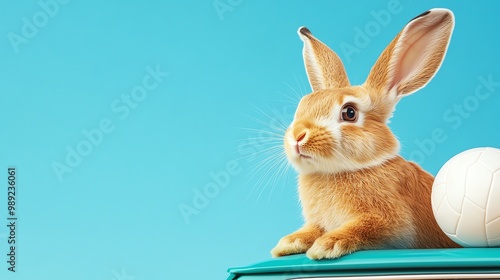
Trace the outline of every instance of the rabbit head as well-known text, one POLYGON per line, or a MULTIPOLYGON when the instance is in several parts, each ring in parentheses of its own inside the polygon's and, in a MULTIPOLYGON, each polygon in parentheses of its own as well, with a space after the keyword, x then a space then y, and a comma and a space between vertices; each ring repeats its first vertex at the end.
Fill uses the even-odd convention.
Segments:
POLYGON ((432 9, 412 19, 384 50, 372 68, 364 85, 351 86, 343 65, 338 55, 320 41, 305 27, 299 28, 298 33, 304 44, 303 56, 308 78, 313 92, 303 97, 299 103, 293 120, 285 134, 284 141, 285 151, 289 160, 299 173, 334 173, 358 170, 378 165, 398 155, 399 151, 399 143, 387 124, 397 103, 401 97, 409 95, 425 86, 433 77, 441 65, 448 47, 454 26, 454 17, 452 12, 446 9, 432 9))

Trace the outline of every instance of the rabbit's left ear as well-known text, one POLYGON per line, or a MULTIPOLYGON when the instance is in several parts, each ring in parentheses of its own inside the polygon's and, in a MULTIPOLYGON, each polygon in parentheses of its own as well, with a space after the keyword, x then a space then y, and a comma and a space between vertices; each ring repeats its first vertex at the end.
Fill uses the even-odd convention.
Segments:
POLYGON ((376 90, 378 94, 385 95, 389 93, 395 93, 399 97, 410 94, 425 86, 433 77, 441 65, 448 47, 454 26, 454 15, 450 10, 444 9, 432 9, 418 16, 411 20, 388 46, 383 52, 371 70, 365 85, 376 90))
POLYGON ((350 85, 344 66, 339 56, 323 43, 314 37, 310 31, 305 27, 299 27, 298 34, 304 44, 303 49, 303 58, 308 78, 313 91, 345 87, 350 85))

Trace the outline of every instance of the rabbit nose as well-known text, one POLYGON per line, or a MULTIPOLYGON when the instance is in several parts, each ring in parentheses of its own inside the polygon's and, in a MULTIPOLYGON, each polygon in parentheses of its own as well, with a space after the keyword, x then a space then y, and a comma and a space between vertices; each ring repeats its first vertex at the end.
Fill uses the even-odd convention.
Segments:
POLYGON ((307 131, 303 131, 301 132, 297 135, 296 140, 298 143, 302 141, 305 137, 307 133, 307 131))
POLYGON ((306 142, 308 138, 308 131, 309 130, 305 129, 296 134, 295 139, 296 141, 295 146, 295 150, 297 154, 301 154, 301 147, 300 145, 306 142))
POLYGON ((294 139, 297 143, 298 144, 301 142, 305 142, 308 140, 310 132, 309 129, 306 124, 302 123, 297 123, 293 129, 293 133, 292 134, 294 139))

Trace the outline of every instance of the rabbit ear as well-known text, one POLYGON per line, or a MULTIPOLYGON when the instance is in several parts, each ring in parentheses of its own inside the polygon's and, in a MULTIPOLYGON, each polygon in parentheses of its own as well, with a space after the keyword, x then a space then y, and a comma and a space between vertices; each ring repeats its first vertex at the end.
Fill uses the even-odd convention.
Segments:
POLYGON ((335 52, 334 52, 323 43, 315 38, 309 30, 305 26, 298 29, 299 38, 304 42, 303 53, 304 62, 306 69, 307 75, 313 91, 316 91, 324 89, 338 88, 348 86, 350 85, 342 62, 335 52))
POLYGON ((398 97, 410 94, 425 86, 433 77, 441 65, 448 47, 454 26, 454 15, 450 10, 444 9, 432 9, 412 19, 388 46, 383 52, 371 70, 366 82, 366 85, 381 94, 385 94, 395 91, 398 97))

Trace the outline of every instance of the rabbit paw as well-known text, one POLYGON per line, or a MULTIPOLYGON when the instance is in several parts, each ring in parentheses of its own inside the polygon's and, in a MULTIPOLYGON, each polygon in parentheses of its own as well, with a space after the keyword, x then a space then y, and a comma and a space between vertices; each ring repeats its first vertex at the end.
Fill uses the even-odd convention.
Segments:
POLYGON ((282 238, 281 238, 277 245, 271 250, 271 253, 272 257, 278 257, 287 255, 303 253, 307 251, 309 249, 310 245, 309 243, 309 245, 302 241, 299 237, 293 236, 286 236, 282 238))
POLYGON ((351 253, 358 250, 358 245, 354 239, 346 238, 347 237, 338 238, 334 236, 322 236, 315 241, 311 248, 307 251, 306 255, 311 259, 334 259, 351 253))

